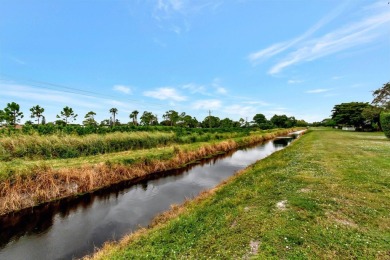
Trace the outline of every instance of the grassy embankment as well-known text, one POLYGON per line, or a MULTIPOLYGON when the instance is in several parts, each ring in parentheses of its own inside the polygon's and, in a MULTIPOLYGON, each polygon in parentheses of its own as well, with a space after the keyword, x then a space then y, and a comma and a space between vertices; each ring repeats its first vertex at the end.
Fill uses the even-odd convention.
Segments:
POLYGON ((181 167, 186 164, 212 155, 225 152, 248 144, 270 139, 278 135, 284 134, 293 130, 272 130, 247 133, 243 132, 213 133, 202 134, 194 133, 180 136, 170 133, 113 133, 105 135, 93 135, 80 137, 74 136, 21 136, 1 138, 0 175, 0 215, 9 212, 32 206, 55 199, 66 197, 95 190, 125 180, 129 180, 147 175, 154 172, 181 167))
POLYGON ((288 148, 278 152, 248 168, 218 187, 181 206, 173 206, 171 210, 156 218, 151 229, 143 229, 125 238, 118 244, 107 244, 105 248, 93 257, 97 259, 170 259, 174 258, 213 259, 238 259, 242 258, 279 259, 390 259, 390 141, 384 137, 383 133, 367 133, 345 132, 334 130, 315 130, 306 134, 288 148))

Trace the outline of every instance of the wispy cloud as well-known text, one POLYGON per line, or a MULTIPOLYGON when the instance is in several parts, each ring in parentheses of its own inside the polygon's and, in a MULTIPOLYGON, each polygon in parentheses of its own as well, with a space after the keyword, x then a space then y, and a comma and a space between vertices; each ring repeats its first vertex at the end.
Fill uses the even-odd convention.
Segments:
POLYGON ((179 101, 183 101, 187 100, 187 97, 185 96, 180 95, 175 88, 167 87, 163 87, 152 91, 147 91, 143 92, 143 95, 149 97, 155 98, 161 100, 168 100, 179 101))
POLYGON ((125 94, 132 94, 132 88, 130 86, 118 85, 114 85, 113 88, 116 91, 121 92, 125 94))
POLYGON ((184 5, 183 0, 158 0, 156 8, 159 10, 166 11, 164 12, 178 11, 182 10, 184 5))
POLYGON ((318 93, 322 93, 330 91, 332 89, 326 89, 318 88, 320 89, 316 89, 305 91, 305 93, 313 94, 318 93))
POLYGON ((288 84, 296 84, 304 82, 303 80, 288 80, 288 84))
POLYGON ((11 60, 16 63, 20 65, 25 65, 28 64, 24 61, 18 58, 14 57, 10 57, 11 60))
POLYGON ((81 107, 92 108, 101 108, 100 102, 96 102, 97 98, 84 96, 83 98, 79 98, 77 94, 74 94, 60 91, 43 89, 36 87, 25 85, 10 83, 6 83, 0 82, 0 97, 16 98, 17 100, 21 100, 40 103, 41 102, 47 102, 59 105, 76 105, 81 107), (86 101, 87 98, 90 102, 86 101))
POLYGON ((203 109, 218 109, 222 106, 222 102, 220 100, 214 99, 209 99, 207 100, 200 100, 193 102, 191 106, 194 109, 198 109, 196 110, 203 109))
POLYGON ((245 101, 241 103, 246 104, 253 105, 262 106, 270 106, 270 103, 262 101, 245 101))
POLYGON ((341 13, 345 8, 348 2, 344 2, 344 3, 340 5, 330 13, 301 35, 291 40, 279 43, 274 44, 266 48, 248 55, 248 59, 254 64, 278 54, 282 52, 304 40, 313 34, 325 25, 341 14, 341 13))
POLYGON ((194 94, 198 93, 204 95, 209 95, 209 93, 207 93, 206 87, 203 85, 199 85, 194 83, 190 83, 182 86, 182 89, 184 89, 188 91, 192 94, 194 94))
MULTIPOLYGON (((237 115, 242 117, 246 117, 249 115, 254 115, 256 112, 256 108, 252 106, 245 106, 234 104, 236 105, 227 106, 222 110, 229 115, 237 115)), ((248 121, 252 120, 250 119, 252 118, 248 118, 248 121)))
POLYGON ((226 88, 222 86, 221 81, 221 79, 217 78, 216 78, 210 83, 206 84, 202 84, 190 83, 182 85, 181 88, 187 91, 191 94, 200 94, 206 96, 213 97, 217 97, 220 95, 226 95, 228 92, 226 88))
POLYGON ((302 43, 299 48, 291 52, 283 59, 272 67, 268 72, 271 75, 279 73, 284 69, 295 64, 311 61, 348 49, 353 47, 371 42, 382 35, 378 29, 381 28, 387 29, 390 24, 390 8, 384 8, 385 11, 376 14, 365 18, 357 22, 351 23, 321 37, 308 40, 302 43))
POLYGON ((316 32, 341 14, 348 4, 347 0, 338 7, 303 34, 291 40, 274 44, 257 52, 252 53, 248 55, 248 59, 254 64, 286 51, 288 51, 283 58, 269 69, 268 73, 274 75, 279 73, 286 68, 299 63, 311 61, 333 54, 337 53, 350 48, 368 43, 386 34, 382 31, 387 29, 390 25, 390 10, 384 1, 379 1, 373 5, 362 7, 360 15, 361 19, 338 28, 319 37, 310 37, 316 32))
POLYGON ((222 0, 199 0, 195 1, 187 0, 156 0, 155 3, 153 12, 152 16, 159 24, 160 28, 180 34, 183 32, 188 32, 191 26, 190 21, 190 17, 194 15, 202 12, 208 10, 215 10, 222 4, 222 0))
POLYGON ((223 95, 227 94, 227 89, 222 86, 221 79, 219 78, 215 78, 212 83, 211 86, 216 90, 214 91, 218 94, 223 94, 223 95))

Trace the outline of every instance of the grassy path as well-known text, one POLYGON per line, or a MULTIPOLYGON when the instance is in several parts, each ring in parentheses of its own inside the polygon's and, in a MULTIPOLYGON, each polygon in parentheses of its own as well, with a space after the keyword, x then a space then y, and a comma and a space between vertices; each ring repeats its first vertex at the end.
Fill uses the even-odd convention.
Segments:
POLYGON ((180 207, 174 207, 171 211, 157 218, 153 228, 141 231, 126 238, 118 245, 109 245, 93 257, 107 259, 146 259, 189 258, 198 259, 207 258, 218 259, 263 258, 288 259, 390 259, 390 143, 381 133, 359 133, 330 130, 314 130, 305 135, 287 149, 280 151, 250 167, 223 185, 180 207))

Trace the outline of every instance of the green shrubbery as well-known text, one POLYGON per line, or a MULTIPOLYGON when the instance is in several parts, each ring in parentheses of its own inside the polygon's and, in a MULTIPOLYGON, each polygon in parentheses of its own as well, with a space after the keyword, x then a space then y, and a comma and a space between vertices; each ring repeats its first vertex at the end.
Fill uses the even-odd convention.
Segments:
POLYGON ((380 116, 380 121, 382 129, 385 134, 387 138, 390 138, 390 112, 382 112, 380 116))
POLYGON ((1 138, 0 149, 0 160, 9 160, 15 158, 42 158, 46 159, 53 158, 73 158, 83 156, 108 153, 136 149, 150 148, 177 142, 175 133, 156 133, 138 132, 136 133, 115 133, 104 135, 92 134, 82 137, 71 135, 51 135, 47 136, 31 135, 23 135, 1 138))
MULTIPOLYGON (((18 158, 43 159, 60 158, 73 158, 92 155, 139 149, 145 149, 174 144, 182 144, 198 142, 205 142, 251 135, 249 131, 239 131, 233 132, 230 128, 230 131, 223 132, 223 129, 211 132, 205 129, 197 130, 199 129, 167 128, 177 131, 141 131, 117 132, 102 134, 92 134, 84 135, 72 134, 66 130, 71 127, 64 127, 65 131, 57 134, 40 135, 29 126, 26 130, 22 130, 25 134, 20 133, 0 138, 0 161, 6 161, 18 158)), ((126 128, 117 128, 117 130, 126 130, 126 128)), ((77 130, 81 128, 73 128, 77 130)))
POLYGON ((189 128, 174 126, 137 126, 131 125, 103 126, 62 125, 49 123, 44 125, 36 125, 28 124, 24 125, 22 129, 16 129, 12 126, 0 128, 0 136, 23 135, 23 134, 28 135, 36 134, 41 135, 74 135, 83 136, 91 134, 105 134, 117 132, 167 132, 174 132, 178 135, 183 135, 195 133, 201 134, 208 133, 230 133, 234 132, 247 133, 257 129, 253 127, 249 128, 235 128, 231 127, 227 128, 189 128))

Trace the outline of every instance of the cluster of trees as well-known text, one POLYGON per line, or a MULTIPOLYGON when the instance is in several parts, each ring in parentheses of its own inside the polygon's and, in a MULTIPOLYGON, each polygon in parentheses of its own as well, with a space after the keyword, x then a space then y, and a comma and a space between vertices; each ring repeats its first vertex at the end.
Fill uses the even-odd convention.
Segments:
POLYGON ((365 130, 381 130, 384 126, 381 120, 381 114, 385 114, 390 112, 390 81, 378 89, 373 92, 373 100, 371 104, 362 102, 356 102, 344 103, 335 105, 332 111, 332 121, 328 121, 328 123, 342 126, 347 125, 353 126, 358 129, 365 130))
POLYGON ((322 125, 323 126, 354 126, 357 130, 372 131, 378 131, 383 130, 388 127, 388 123, 384 123, 384 119, 380 119, 387 117, 386 115, 390 113, 390 81, 378 89, 373 92, 373 100, 371 104, 367 102, 355 102, 343 103, 335 105, 333 109, 331 118, 327 118, 320 122, 313 123, 314 126, 322 125))
POLYGON ((349 102, 335 105, 332 111, 332 121, 328 121, 328 124, 331 124, 343 126, 353 126, 358 129, 369 130, 379 130, 380 126, 379 117, 382 110, 368 103, 360 102, 349 102))
MULTIPOLYGON (((289 117, 285 115, 275 115, 269 120, 262 114, 257 114, 253 117, 253 121, 248 122, 241 117, 237 122, 228 118, 221 119, 218 117, 210 115, 205 117, 203 121, 198 121, 196 118, 189 115, 184 112, 180 113, 173 110, 166 111, 159 123, 157 115, 149 111, 145 111, 139 116, 139 111, 135 110, 129 114, 130 122, 126 125, 137 126, 155 126, 159 125, 164 126, 170 126, 190 128, 224 128, 247 127, 254 126, 262 129, 283 128, 287 128, 297 126, 306 126, 309 124, 303 120, 296 120, 295 117, 289 117)), ((52 125, 67 126, 76 120, 78 116, 71 107, 65 106, 57 116, 57 120, 52 123, 47 123, 44 115, 45 109, 37 105, 30 109, 30 117, 35 120, 36 125, 52 125)), ((24 116, 20 109, 19 104, 13 102, 7 104, 6 108, 0 111, 0 125, 16 126, 24 116)), ((109 112, 111 116, 110 119, 105 119, 99 123, 95 120, 96 112, 90 111, 84 116, 83 125, 92 127, 105 126, 117 126, 122 125, 116 117, 118 113, 118 108, 111 108, 109 112)), ((35 123, 29 120, 24 125, 32 125, 35 123)))

